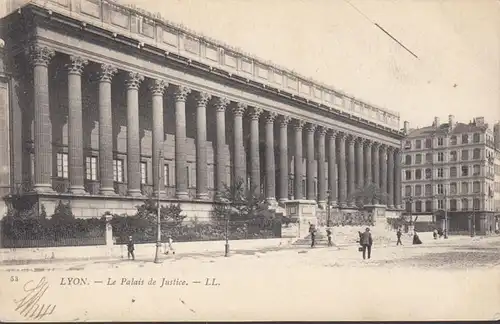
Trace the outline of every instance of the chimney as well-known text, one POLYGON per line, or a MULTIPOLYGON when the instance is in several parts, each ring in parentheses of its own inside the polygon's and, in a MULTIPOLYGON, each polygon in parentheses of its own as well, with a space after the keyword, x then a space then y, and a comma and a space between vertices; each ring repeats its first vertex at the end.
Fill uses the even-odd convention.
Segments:
POLYGON ((476 126, 483 126, 484 124, 484 117, 477 117, 474 119, 476 126))
POLYGON ((455 126, 455 119, 454 115, 449 115, 448 118, 448 124, 451 131, 455 126))
POLYGON ((436 128, 438 128, 440 123, 439 117, 434 117, 434 121, 433 126, 436 128))
POLYGON ((409 123, 408 121, 404 121, 404 134, 408 134, 409 132, 409 123))
POLYGON ((494 137, 494 144, 496 149, 499 150, 500 150, 500 121, 494 125, 494 131, 493 129, 494 137))

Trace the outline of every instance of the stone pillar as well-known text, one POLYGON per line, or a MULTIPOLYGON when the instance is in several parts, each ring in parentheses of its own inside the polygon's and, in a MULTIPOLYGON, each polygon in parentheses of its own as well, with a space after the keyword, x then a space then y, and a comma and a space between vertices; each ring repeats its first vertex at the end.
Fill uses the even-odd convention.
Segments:
POLYGON ((143 75, 133 72, 129 72, 126 82, 127 90, 127 159, 128 191, 128 195, 137 197, 142 195, 141 190, 140 150, 139 125, 139 104, 138 91, 141 83, 144 79, 143 75))
POLYGON ((215 101, 216 115, 216 124, 215 165, 216 171, 215 178, 215 182, 216 192, 218 196, 224 189, 224 182, 226 178, 226 160, 223 151, 225 144, 226 146, 225 130, 226 132, 225 119, 225 112, 227 107, 230 102, 227 98, 218 97, 215 101))
POLYGON ((84 172, 83 135, 82 112, 82 96, 81 75, 85 66, 88 64, 88 61, 78 56, 70 56, 70 64, 68 64, 68 131, 69 163, 70 193, 77 195, 85 194, 84 183, 84 172))
POLYGON ((260 182, 260 157, 259 153, 260 149, 259 144, 259 117, 263 109, 254 107, 249 113, 251 121, 250 122, 250 148, 251 182, 251 186, 257 193, 261 193, 260 182))
POLYGON ((326 200, 326 188, 325 165, 325 157, 326 153, 325 142, 326 128, 322 127, 318 127, 318 153, 317 170, 318 192, 318 202, 321 206, 325 206, 326 200))
POLYGON ((40 193, 53 193, 52 184, 52 129, 50 117, 49 98, 49 82, 48 67, 51 60, 55 54, 54 50, 36 44, 31 46, 29 54, 32 66, 33 64, 34 92, 34 160, 34 181, 34 190, 40 193))
POLYGON ((348 166, 347 179, 347 187, 348 207, 354 207, 354 199, 353 197, 355 190, 355 136, 349 135, 347 139, 348 151, 348 157, 347 162, 348 166))
POLYGON ((280 140, 279 144, 280 156, 280 189, 279 202, 283 203, 288 200, 288 125, 291 120, 289 116, 281 116, 279 120, 280 126, 280 140))
MULTIPOLYGON (((330 202, 332 206, 336 206, 338 201, 338 193, 336 160, 337 162, 336 153, 336 138, 338 134, 335 130, 330 130, 328 133, 329 152, 328 159, 328 182, 329 182, 328 186, 330 193, 329 192, 330 198, 330 202)), ((344 144, 344 154, 345 152, 345 142, 344 144)))
POLYGON ((111 65, 106 64, 102 64, 101 67, 99 85, 99 159, 100 181, 100 195, 115 195, 114 187, 113 168, 113 144, 112 121, 112 101, 111 85, 113 76, 117 73, 117 69, 111 65))
POLYGON ((300 120, 295 120, 294 128, 295 130, 295 140, 294 173, 294 199, 297 200, 303 199, 302 186, 303 171, 302 152, 302 130, 305 123, 300 120))
POLYGON ((206 109, 208 102, 211 98, 211 95, 205 92, 199 92, 196 98, 197 105, 196 120, 196 192, 196 197, 199 199, 206 200, 209 198, 208 191, 208 176, 207 153, 207 132, 206 109))
MULTIPOLYGON (((380 146, 379 156, 380 174, 380 184, 381 192, 387 194, 388 190, 387 183, 387 159, 386 161, 387 153, 387 149, 386 145, 382 144, 380 146)), ((388 206, 388 201, 387 201, 383 203, 388 206)))
POLYGON ((339 190, 339 207, 347 207, 347 177, 346 158, 347 160, 346 153, 346 147, 347 133, 338 133, 339 143, 339 184, 338 182, 339 190))
POLYGON ((372 144, 373 142, 369 140, 365 140, 364 155, 364 159, 365 167, 364 165, 365 175, 365 185, 369 185, 373 183, 372 174, 372 144))
MULTIPOLYGON (((372 163, 373 183, 377 186, 377 190, 381 188, 380 183, 380 161, 379 154, 380 156, 379 149, 379 143, 375 142, 373 142, 372 147, 372 154, 373 156, 372 163)), ((378 199, 376 197, 374 200, 374 204, 378 204, 380 203, 378 199)))
POLYGON ((394 209, 394 149, 393 147, 389 147, 387 151, 387 163, 388 167, 387 174, 387 180, 388 192, 387 190, 388 198, 388 208, 390 209, 394 209))
POLYGON ((175 130, 175 163, 176 197, 179 199, 189 199, 188 191, 188 187, 186 170, 187 164, 186 141, 186 123, 185 104, 187 97, 190 93, 191 89, 181 85, 176 87, 174 92, 175 106, 175 121, 176 125, 175 130))
POLYGON ((363 155, 365 138, 358 137, 356 140, 356 187, 361 190, 364 186, 364 157, 363 155))
POLYGON ((276 188, 275 183, 276 179, 275 170, 275 163, 274 140, 274 121, 277 116, 277 114, 273 112, 267 112, 266 117, 265 133, 266 139, 265 159, 266 167, 266 199, 269 204, 273 206, 276 205, 276 188))
POLYGON ((163 152, 165 138, 164 131, 163 95, 168 85, 164 80, 153 80, 150 84, 150 90, 152 94, 152 124, 153 129, 152 148, 153 148, 152 155, 153 177, 153 188, 155 195, 160 195, 160 197, 165 196, 164 181, 164 174, 163 170, 164 162, 164 150, 163 152))
POLYGON ((314 177, 315 155, 315 148, 314 137, 315 133, 316 125, 312 124, 308 124, 306 129, 307 133, 307 156, 306 179, 306 184, 307 200, 316 200, 314 189, 314 177))
POLYGON ((233 127, 234 131, 233 156, 233 169, 233 183, 236 183, 238 181, 242 181, 243 185, 246 186, 246 171, 244 151, 243 134, 243 115, 247 108, 247 105, 242 103, 238 103, 233 107, 234 125, 233 127))
POLYGON ((395 190, 394 188, 395 196, 395 202, 396 208, 401 209, 402 209, 402 184, 401 180, 402 174, 402 169, 401 164, 402 162, 401 149, 397 148, 395 154, 395 190))

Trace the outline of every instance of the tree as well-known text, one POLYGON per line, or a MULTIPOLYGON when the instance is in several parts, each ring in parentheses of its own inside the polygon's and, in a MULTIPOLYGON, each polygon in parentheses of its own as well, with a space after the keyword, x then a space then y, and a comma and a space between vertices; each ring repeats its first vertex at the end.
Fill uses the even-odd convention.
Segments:
MULTIPOLYGON (((167 224, 173 226, 180 225, 185 218, 185 215, 181 215, 182 211, 180 204, 172 204, 165 206, 160 206, 160 220, 162 224, 167 224)), ((158 203, 150 197, 141 205, 136 206, 137 211, 135 215, 138 219, 143 219, 148 223, 152 225, 156 225, 157 221, 158 203)))
POLYGON ((378 185, 374 183, 370 183, 361 188, 359 188, 353 193, 353 197, 357 203, 357 206, 361 208, 366 205, 373 204, 377 201, 380 203, 384 203, 387 201, 388 197, 387 193, 382 192, 378 185))

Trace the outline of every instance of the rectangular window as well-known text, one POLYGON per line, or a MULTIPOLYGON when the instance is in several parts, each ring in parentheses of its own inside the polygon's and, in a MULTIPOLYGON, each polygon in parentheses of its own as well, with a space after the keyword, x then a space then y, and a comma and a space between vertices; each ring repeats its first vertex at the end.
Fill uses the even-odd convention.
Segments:
POLYGON ((416 169, 415 172, 415 179, 418 180, 422 179, 422 170, 420 169, 416 169))
POLYGON ((422 194, 422 189, 421 185, 416 185, 415 188, 415 196, 421 196, 422 194))
POLYGON ((429 200, 425 202, 425 206, 426 212, 431 212, 432 210, 432 201, 429 200))
POLYGON ((169 185, 170 187, 170 171, 169 166, 168 164, 164 164, 164 186, 168 187, 169 185))
POLYGON ((444 210, 444 200, 440 199, 438 201, 438 209, 442 210, 443 208, 444 210))
POLYGON ((411 180, 411 170, 406 170, 405 173, 405 180, 411 180))
POLYGON ((426 179, 431 179, 432 177, 432 170, 430 169, 426 169, 425 171, 425 175, 426 179))
POLYGON ((148 181, 147 174, 147 162, 141 162, 140 168, 141 172, 141 184, 147 184, 147 179, 148 181))
POLYGON ((97 157, 93 156, 87 156, 86 159, 86 179, 89 180, 97 180, 97 157))
POLYGON ((437 177, 439 178, 443 178, 444 176, 444 172, 443 168, 438 168, 437 173, 437 177))
POLYGON ((468 166, 462 166, 461 169, 461 175, 462 177, 466 177, 470 174, 468 173, 469 169, 468 166))
POLYGON ((68 154, 66 153, 57 153, 57 176, 60 178, 68 179, 68 154))
POLYGON ((451 151, 450 154, 450 161, 457 161, 457 152, 455 151, 451 151))
POLYGON ((439 152, 438 155, 438 162, 443 162, 444 160, 444 154, 443 152, 439 152))
POLYGON ((121 159, 114 159, 113 162, 113 177, 115 182, 120 182, 120 183, 124 182, 123 173, 124 173, 123 160, 121 159))
POLYGON ((432 148, 432 140, 431 138, 427 138, 425 141, 425 148, 432 148))
POLYGON ((405 141, 405 146, 404 148, 408 150, 411 149, 411 142, 412 141, 409 140, 405 141))
POLYGON ((457 177, 457 168, 455 167, 451 167, 450 170, 450 178, 454 178, 457 177))
POLYGON ((443 184, 438 184, 437 187, 437 191, 438 195, 440 195, 444 194, 444 188, 443 184))
POLYGON ((468 184, 467 182, 462 182, 461 185, 461 190, 462 194, 467 194, 469 193, 468 184))
POLYGON ((433 157, 431 153, 427 153, 426 156, 426 163, 432 163, 433 157))
POLYGON ((444 138, 443 137, 439 137, 438 140, 438 146, 443 146, 444 144, 444 138))
POLYGON ((474 165, 473 168, 473 176, 479 176, 480 174, 480 165, 474 165))
POLYGON ((415 161, 416 164, 421 164, 422 162, 422 155, 420 154, 416 154, 415 161))
POLYGON ((469 151, 467 150, 462 150, 462 160, 465 161, 469 160, 469 151))
POLYGON ((467 139, 469 139, 468 134, 463 134, 462 137, 462 144, 468 144, 469 140, 467 139))
POLYGON ((432 196, 433 192, 432 194, 432 188, 431 184, 426 184, 425 187, 425 195, 428 196, 432 196))
POLYGON ((416 139, 415 144, 416 149, 421 149, 421 140, 417 140, 416 139))
POLYGON ((481 191, 480 182, 478 181, 474 181, 473 184, 473 192, 475 193, 479 193, 481 191))
POLYGON ((457 194, 457 184, 455 183, 451 183, 450 186, 450 194, 454 195, 457 194))

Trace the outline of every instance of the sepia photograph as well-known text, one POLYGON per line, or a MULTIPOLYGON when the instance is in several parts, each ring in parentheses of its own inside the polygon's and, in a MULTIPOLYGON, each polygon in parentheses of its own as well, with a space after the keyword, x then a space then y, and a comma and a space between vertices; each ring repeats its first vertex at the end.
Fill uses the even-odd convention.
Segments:
POLYGON ((500 0, 0 0, 0 322, 177 321, 398 321, 500 320, 500 0))

